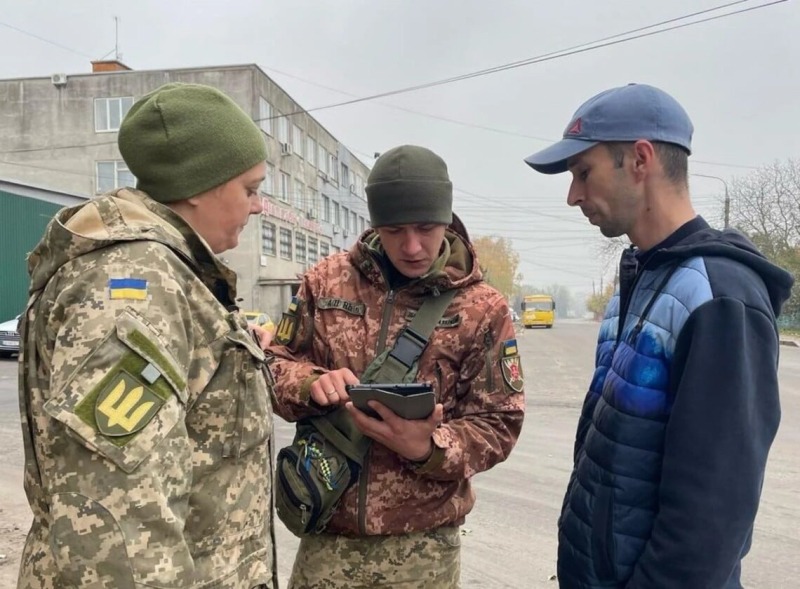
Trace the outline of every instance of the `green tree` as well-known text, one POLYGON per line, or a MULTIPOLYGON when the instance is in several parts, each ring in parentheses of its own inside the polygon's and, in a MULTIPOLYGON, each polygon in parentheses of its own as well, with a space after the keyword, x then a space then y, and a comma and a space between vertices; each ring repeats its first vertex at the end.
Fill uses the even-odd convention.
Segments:
POLYGON ((477 252, 481 269, 487 282, 509 299, 518 291, 522 276, 518 273, 519 255, 512 247, 511 242, 502 237, 490 236, 482 236, 473 240, 473 245, 477 252))

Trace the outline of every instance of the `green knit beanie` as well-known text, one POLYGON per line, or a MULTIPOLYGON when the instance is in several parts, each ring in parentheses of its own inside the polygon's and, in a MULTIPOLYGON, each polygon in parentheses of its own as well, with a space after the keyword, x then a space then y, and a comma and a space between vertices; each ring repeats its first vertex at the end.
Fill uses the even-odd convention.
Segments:
POLYGON ((452 221, 452 184, 449 179, 447 167, 443 159, 430 150, 419 146, 403 145, 387 151, 377 159, 367 179, 366 192, 371 225, 375 227, 419 223, 433 223, 449 225, 452 221))
POLYGON ((121 124, 118 137, 119 150, 129 169, 137 177, 137 187, 161 203, 183 200, 220 185, 241 174, 267 158, 264 136, 252 119, 226 95, 217 89, 204 85, 172 83, 163 86, 144 96, 133 105, 121 124))

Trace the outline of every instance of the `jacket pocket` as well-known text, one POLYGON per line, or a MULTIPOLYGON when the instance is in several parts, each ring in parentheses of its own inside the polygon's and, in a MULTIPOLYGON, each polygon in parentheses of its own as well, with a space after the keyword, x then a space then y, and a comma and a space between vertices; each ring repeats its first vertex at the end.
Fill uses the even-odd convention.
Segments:
POLYGON ((51 417, 67 426, 67 435, 111 461, 128 474, 135 471, 171 433, 184 418, 187 395, 187 380, 185 371, 145 320, 131 309, 126 309, 115 321, 103 338, 85 358, 63 386, 44 404, 44 409, 51 417))
POLYGON ((611 581, 616 578, 614 565, 615 555, 613 529, 613 488, 600 485, 598 489, 595 501, 592 519, 591 546, 592 556, 595 572, 599 580, 603 582, 611 581))

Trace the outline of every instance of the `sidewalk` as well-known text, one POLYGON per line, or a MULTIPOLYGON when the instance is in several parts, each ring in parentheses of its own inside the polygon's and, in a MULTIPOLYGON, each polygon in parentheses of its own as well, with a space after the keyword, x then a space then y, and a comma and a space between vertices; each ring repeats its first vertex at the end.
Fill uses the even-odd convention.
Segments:
POLYGON ((800 347, 800 338, 795 336, 780 334, 780 345, 783 345, 795 347, 800 347))

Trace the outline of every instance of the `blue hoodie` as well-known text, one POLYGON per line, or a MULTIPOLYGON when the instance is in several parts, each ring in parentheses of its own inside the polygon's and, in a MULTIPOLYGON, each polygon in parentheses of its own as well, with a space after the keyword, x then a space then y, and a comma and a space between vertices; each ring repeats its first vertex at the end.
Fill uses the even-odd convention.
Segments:
POLYGON ((775 320, 794 283, 791 275, 767 261, 744 235, 732 230, 714 231, 698 216, 647 253, 625 252, 621 265, 620 290, 609 303, 599 334, 595 371, 578 426, 574 457, 575 463, 559 521, 558 578, 562 589, 619 588, 740 589, 741 560, 749 549, 768 454, 780 421, 777 369, 779 342, 775 320))

